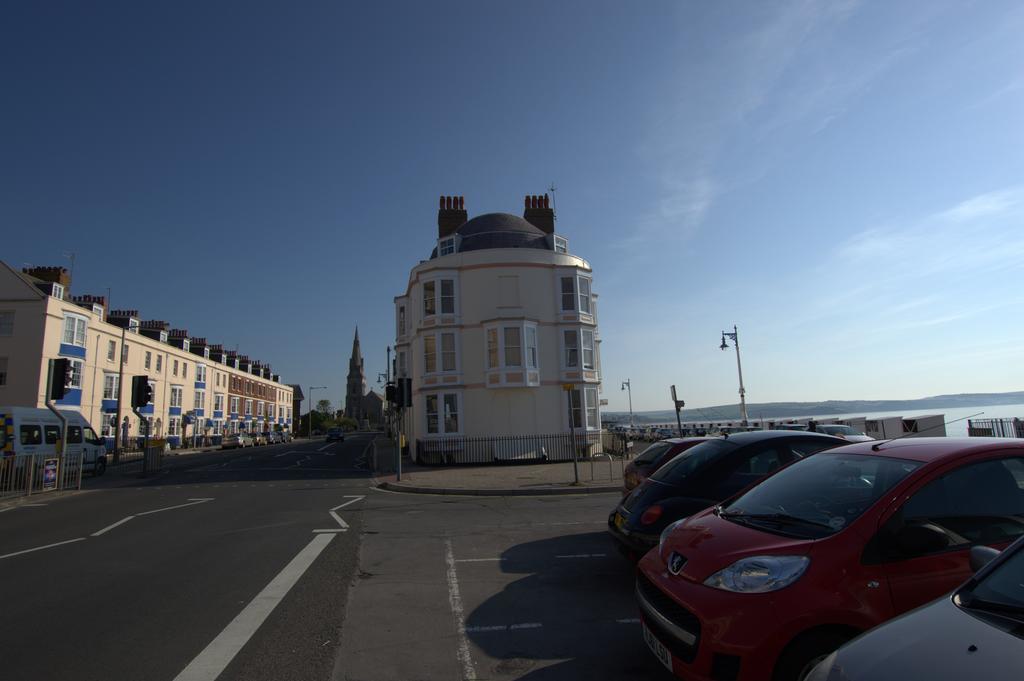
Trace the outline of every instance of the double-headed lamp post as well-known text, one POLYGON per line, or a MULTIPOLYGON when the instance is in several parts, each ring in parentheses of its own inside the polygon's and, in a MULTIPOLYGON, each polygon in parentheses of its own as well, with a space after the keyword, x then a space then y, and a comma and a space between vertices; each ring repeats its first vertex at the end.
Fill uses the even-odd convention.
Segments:
POLYGON ((742 425, 748 425, 748 417, 745 399, 745 391, 743 383, 739 344, 738 339, 738 329, 734 324, 734 330, 732 333, 723 331, 720 349, 724 351, 728 349, 727 338, 732 340, 735 346, 739 381, 739 391, 742 421, 742 425))
POLYGON ((313 391, 317 389, 327 389, 327 386, 311 386, 309 389, 310 393, 309 396, 309 402, 310 406, 309 411, 309 422, 307 435, 311 438, 312 436, 312 415, 314 408, 313 395, 313 391))
POLYGON ((627 391, 628 395, 629 402, 630 420, 630 428, 634 427, 634 421, 632 404, 631 399, 631 387, 630 378, 622 382, 621 389, 627 391))

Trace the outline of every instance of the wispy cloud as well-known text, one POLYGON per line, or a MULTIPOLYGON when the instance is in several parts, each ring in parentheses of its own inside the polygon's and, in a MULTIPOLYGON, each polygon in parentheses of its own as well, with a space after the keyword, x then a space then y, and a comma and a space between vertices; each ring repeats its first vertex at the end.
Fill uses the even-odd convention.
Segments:
POLYGON ((949 209, 942 211, 936 216, 938 219, 959 222, 968 222, 984 217, 1000 215, 1018 207, 1024 200, 1024 188, 1011 188, 982 194, 963 201, 949 209))

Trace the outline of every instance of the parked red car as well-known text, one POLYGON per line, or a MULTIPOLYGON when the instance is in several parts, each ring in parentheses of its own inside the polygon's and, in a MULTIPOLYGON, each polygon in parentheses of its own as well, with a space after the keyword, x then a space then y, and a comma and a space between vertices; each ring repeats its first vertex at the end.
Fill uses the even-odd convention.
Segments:
POLYGON ((654 442, 632 460, 625 468, 623 478, 623 497, 648 478, 651 474, 678 454, 694 446, 711 438, 701 437, 691 437, 687 438, 673 438, 654 442))
POLYGON ((707 681, 796 681, 804 678, 818 661, 858 634, 947 593, 970 576, 969 553, 973 545, 1004 547, 1024 532, 1024 441, 987 438, 921 438, 854 444, 822 452, 792 464, 729 501, 692 517, 664 534, 659 547, 648 552, 639 564, 636 587, 646 642, 663 664, 680 678, 707 681))

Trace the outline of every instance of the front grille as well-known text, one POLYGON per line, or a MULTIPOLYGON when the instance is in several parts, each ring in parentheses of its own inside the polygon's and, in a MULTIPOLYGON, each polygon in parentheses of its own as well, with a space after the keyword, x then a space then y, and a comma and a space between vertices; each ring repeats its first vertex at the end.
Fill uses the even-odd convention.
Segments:
POLYGON ((647 614, 644 619, 645 624, 676 657, 688 663, 694 659, 698 648, 701 628, 698 618, 652 583, 642 572, 637 572, 636 592, 661 616, 677 627, 693 635, 694 639, 691 644, 682 640, 659 620, 647 614))

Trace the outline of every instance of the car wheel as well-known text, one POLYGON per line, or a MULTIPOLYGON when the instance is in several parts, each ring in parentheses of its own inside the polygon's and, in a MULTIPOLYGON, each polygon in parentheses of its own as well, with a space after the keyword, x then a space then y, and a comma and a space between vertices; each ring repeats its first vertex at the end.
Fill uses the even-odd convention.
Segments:
POLYGON ((776 665, 772 681, 803 681, 814 667, 826 657, 852 638, 854 634, 846 632, 832 630, 812 632, 802 635, 789 644, 780 657, 776 665))
POLYGON ((105 472, 106 467, 106 463, 105 459, 98 459, 94 466, 93 476, 95 477, 102 476, 105 472))

